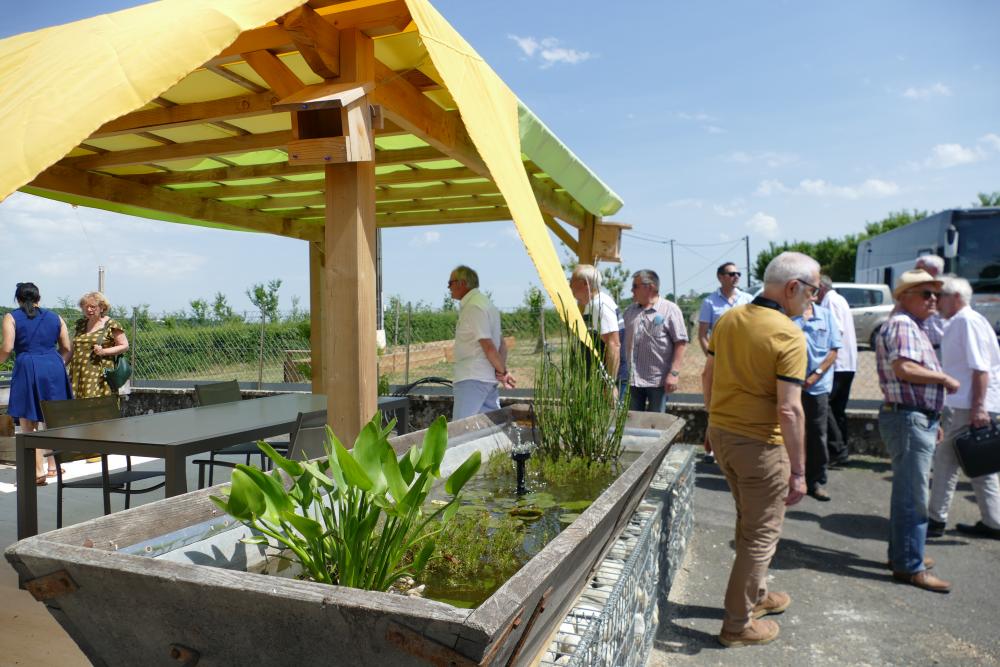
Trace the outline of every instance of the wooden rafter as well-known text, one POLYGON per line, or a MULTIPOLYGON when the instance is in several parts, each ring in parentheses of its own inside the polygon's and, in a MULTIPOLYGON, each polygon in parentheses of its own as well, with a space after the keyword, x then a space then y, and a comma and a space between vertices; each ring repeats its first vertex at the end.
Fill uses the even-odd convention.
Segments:
POLYGON ((340 35, 339 30, 319 16, 314 9, 307 5, 303 5, 282 16, 277 21, 291 37, 301 55, 312 70, 323 79, 332 79, 340 76, 340 35))
MULTIPOLYGON (((470 184, 440 185, 421 188, 387 189, 376 189, 376 201, 399 203, 417 200, 427 203, 412 210, 424 208, 445 209, 456 205, 456 201, 478 196, 496 196, 500 194, 495 185, 491 183, 472 183, 470 184)), ((322 185, 321 181, 316 181, 317 193, 294 196, 273 197, 231 201, 230 204, 246 208, 261 209, 304 206, 309 207, 318 207, 325 204, 324 195, 317 192, 322 185)), ((308 186, 309 182, 302 184, 308 186)))
POLYGON ((168 146, 161 146, 109 152, 98 155, 63 159, 60 164, 78 169, 87 170, 162 162, 181 159, 203 158, 218 155, 236 154, 259 150, 279 148, 283 149, 291 139, 291 132, 285 131, 272 132, 173 144, 168 146))
POLYGON ((272 103, 278 99, 275 93, 268 91, 262 93, 224 98, 224 99, 186 104, 171 104, 162 108, 142 110, 127 114, 105 124, 90 136, 96 138, 124 135, 140 131, 154 131, 270 114, 272 103))
POLYGON ((543 219, 546 225, 574 254, 578 254, 578 244, 576 239, 554 218, 550 215, 543 213, 543 219))
POLYGON ((261 86, 255 82, 237 73, 230 70, 226 67, 222 65, 210 65, 205 68, 223 78, 254 93, 261 93, 268 89, 261 86))
POLYGON ((471 209, 452 211, 432 212, 395 213, 377 215, 377 222, 379 227, 385 228, 480 222, 503 221, 512 219, 506 206, 487 209, 471 209))
POLYGON ((58 165, 54 165, 37 176, 25 189, 68 194, 89 199, 95 202, 110 202, 143 209, 162 212, 191 219, 213 222, 241 229, 274 234, 306 240, 318 240, 323 235, 311 227, 288 220, 226 205, 222 203, 187 194, 144 185, 102 174, 81 171, 58 165))

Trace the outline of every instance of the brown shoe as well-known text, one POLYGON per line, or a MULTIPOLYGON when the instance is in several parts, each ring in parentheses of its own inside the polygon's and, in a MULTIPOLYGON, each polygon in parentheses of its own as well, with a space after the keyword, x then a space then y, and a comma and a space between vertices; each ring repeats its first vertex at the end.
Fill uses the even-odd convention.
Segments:
POLYGON ((751 620, 749 626, 739 633, 733 633, 723 630, 718 637, 721 644, 727 647, 738 647, 767 644, 774 640, 779 634, 780 628, 776 622, 768 620, 751 620))
POLYGON ((910 584, 919 588, 933 592, 946 593, 950 592, 951 587, 951 583, 937 577, 926 570, 915 573, 909 573, 893 572, 893 577, 895 580, 910 584))
MULTIPOLYGON (((936 563, 936 562, 933 558, 929 556, 925 556, 923 561, 925 569, 928 570, 933 569, 936 563)), ((891 561, 886 561, 885 566, 888 569, 892 570, 892 565, 891 561)))
POLYGON ((789 594, 782 592, 768 592, 764 599, 753 607, 751 614, 752 619, 758 619, 767 615, 783 613, 791 603, 791 599, 789 594))

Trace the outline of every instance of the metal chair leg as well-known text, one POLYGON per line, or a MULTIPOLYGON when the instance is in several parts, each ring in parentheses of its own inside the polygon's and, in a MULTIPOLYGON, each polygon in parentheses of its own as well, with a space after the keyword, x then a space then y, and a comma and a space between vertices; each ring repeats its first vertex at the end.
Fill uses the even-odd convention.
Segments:
POLYGON ((205 465, 198 463, 198 490, 205 488, 205 465))
POLYGON ((213 450, 210 454, 209 472, 208 479, 208 485, 212 487, 214 480, 214 469, 215 453, 213 450))
POLYGON ((102 474, 102 490, 104 509, 104 515, 108 515, 111 513, 110 492, 110 485, 108 461, 106 454, 101 456, 102 474))
POLYGON ((57 510, 56 517, 57 529, 62 527, 63 515, 63 483, 61 471, 61 463, 58 459, 56 460, 57 466, 57 510))

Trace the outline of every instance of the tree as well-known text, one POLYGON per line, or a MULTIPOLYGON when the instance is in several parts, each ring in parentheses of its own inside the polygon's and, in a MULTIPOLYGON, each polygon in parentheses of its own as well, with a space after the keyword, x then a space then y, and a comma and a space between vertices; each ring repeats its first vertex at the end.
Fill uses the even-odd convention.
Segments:
POLYGON ((450 291, 446 291, 442 302, 441 309, 444 312, 448 312, 456 310, 455 300, 452 297, 450 291))
POLYGON ((541 352, 544 348, 544 316, 543 311, 545 303, 545 296, 541 289, 534 285, 530 285, 524 295, 524 303, 527 308, 529 320, 532 328, 538 330, 538 338, 536 344, 535 353, 541 352))
POLYGON ((188 301, 192 311, 192 316, 195 321, 199 323, 207 322, 209 310, 209 303, 204 299, 199 298, 188 301))
POLYGON ((262 316, 273 322, 278 320, 278 306, 279 302, 278 291, 282 283, 282 279, 275 279, 268 282, 265 288, 265 284, 255 284, 246 291, 246 295, 253 305, 257 307, 261 312, 262 316))
MULTIPOLYGON (((601 271, 602 287, 620 307, 626 282, 630 280, 632 272, 625 268, 623 264, 619 263, 604 267, 601 271)), ((570 275, 578 265, 580 260, 563 244, 564 259, 562 266, 565 272, 570 275)))
POLYGON ((220 292, 216 292, 212 306, 213 315, 216 320, 223 321, 230 320, 235 318, 235 314, 233 310, 227 302, 226 296, 220 292))
POLYGON ((973 206, 982 207, 1000 207, 1000 191, 995 191, 991 193, 977 193, 977 201, 973 202, 973 206))
POLYGON ((865 230, 862 234, 850 234, 840 238, 828 237, 817 242, 795 241, 787 241, 780 244, 770 242, 768 248, 759 253, 754 264, 753 275, 758 280, 762 280, 765 269, 772 259, 782 252, 789 251, 801 252, 814 258, 820 263, 822 272, 839 282, 850 282, 854 280, 857 248, 860 242, 864 240, 929 216, 929 212, 915 209, 911 211, 903 210, 891 213, 881 221, 866 223, 865 230))

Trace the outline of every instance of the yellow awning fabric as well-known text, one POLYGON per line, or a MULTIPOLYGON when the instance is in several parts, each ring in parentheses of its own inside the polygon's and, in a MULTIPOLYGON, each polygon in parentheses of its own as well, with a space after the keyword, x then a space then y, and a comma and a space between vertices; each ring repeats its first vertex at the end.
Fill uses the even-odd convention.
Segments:
POLYGON ((555 305, 564 304, 572 323, 577 322, 577 331, 583 334, 586 328, 567 282, 560 262, 548 234, 521 159, 517 98, 482 58, 426 0, 405 0, 426 48, 445 85, 457 104, 469 135, 506 201, 519 234, 550 298, 555 305))
POLYGON ((0 41, 0 136, 5 150, 0 151, 0 201, 66 155, 104 123, 147 104, 233 42, 243 31, 259 27, 306 2, 297 0, 164 0, 121 11, 23 34, 0 41))

